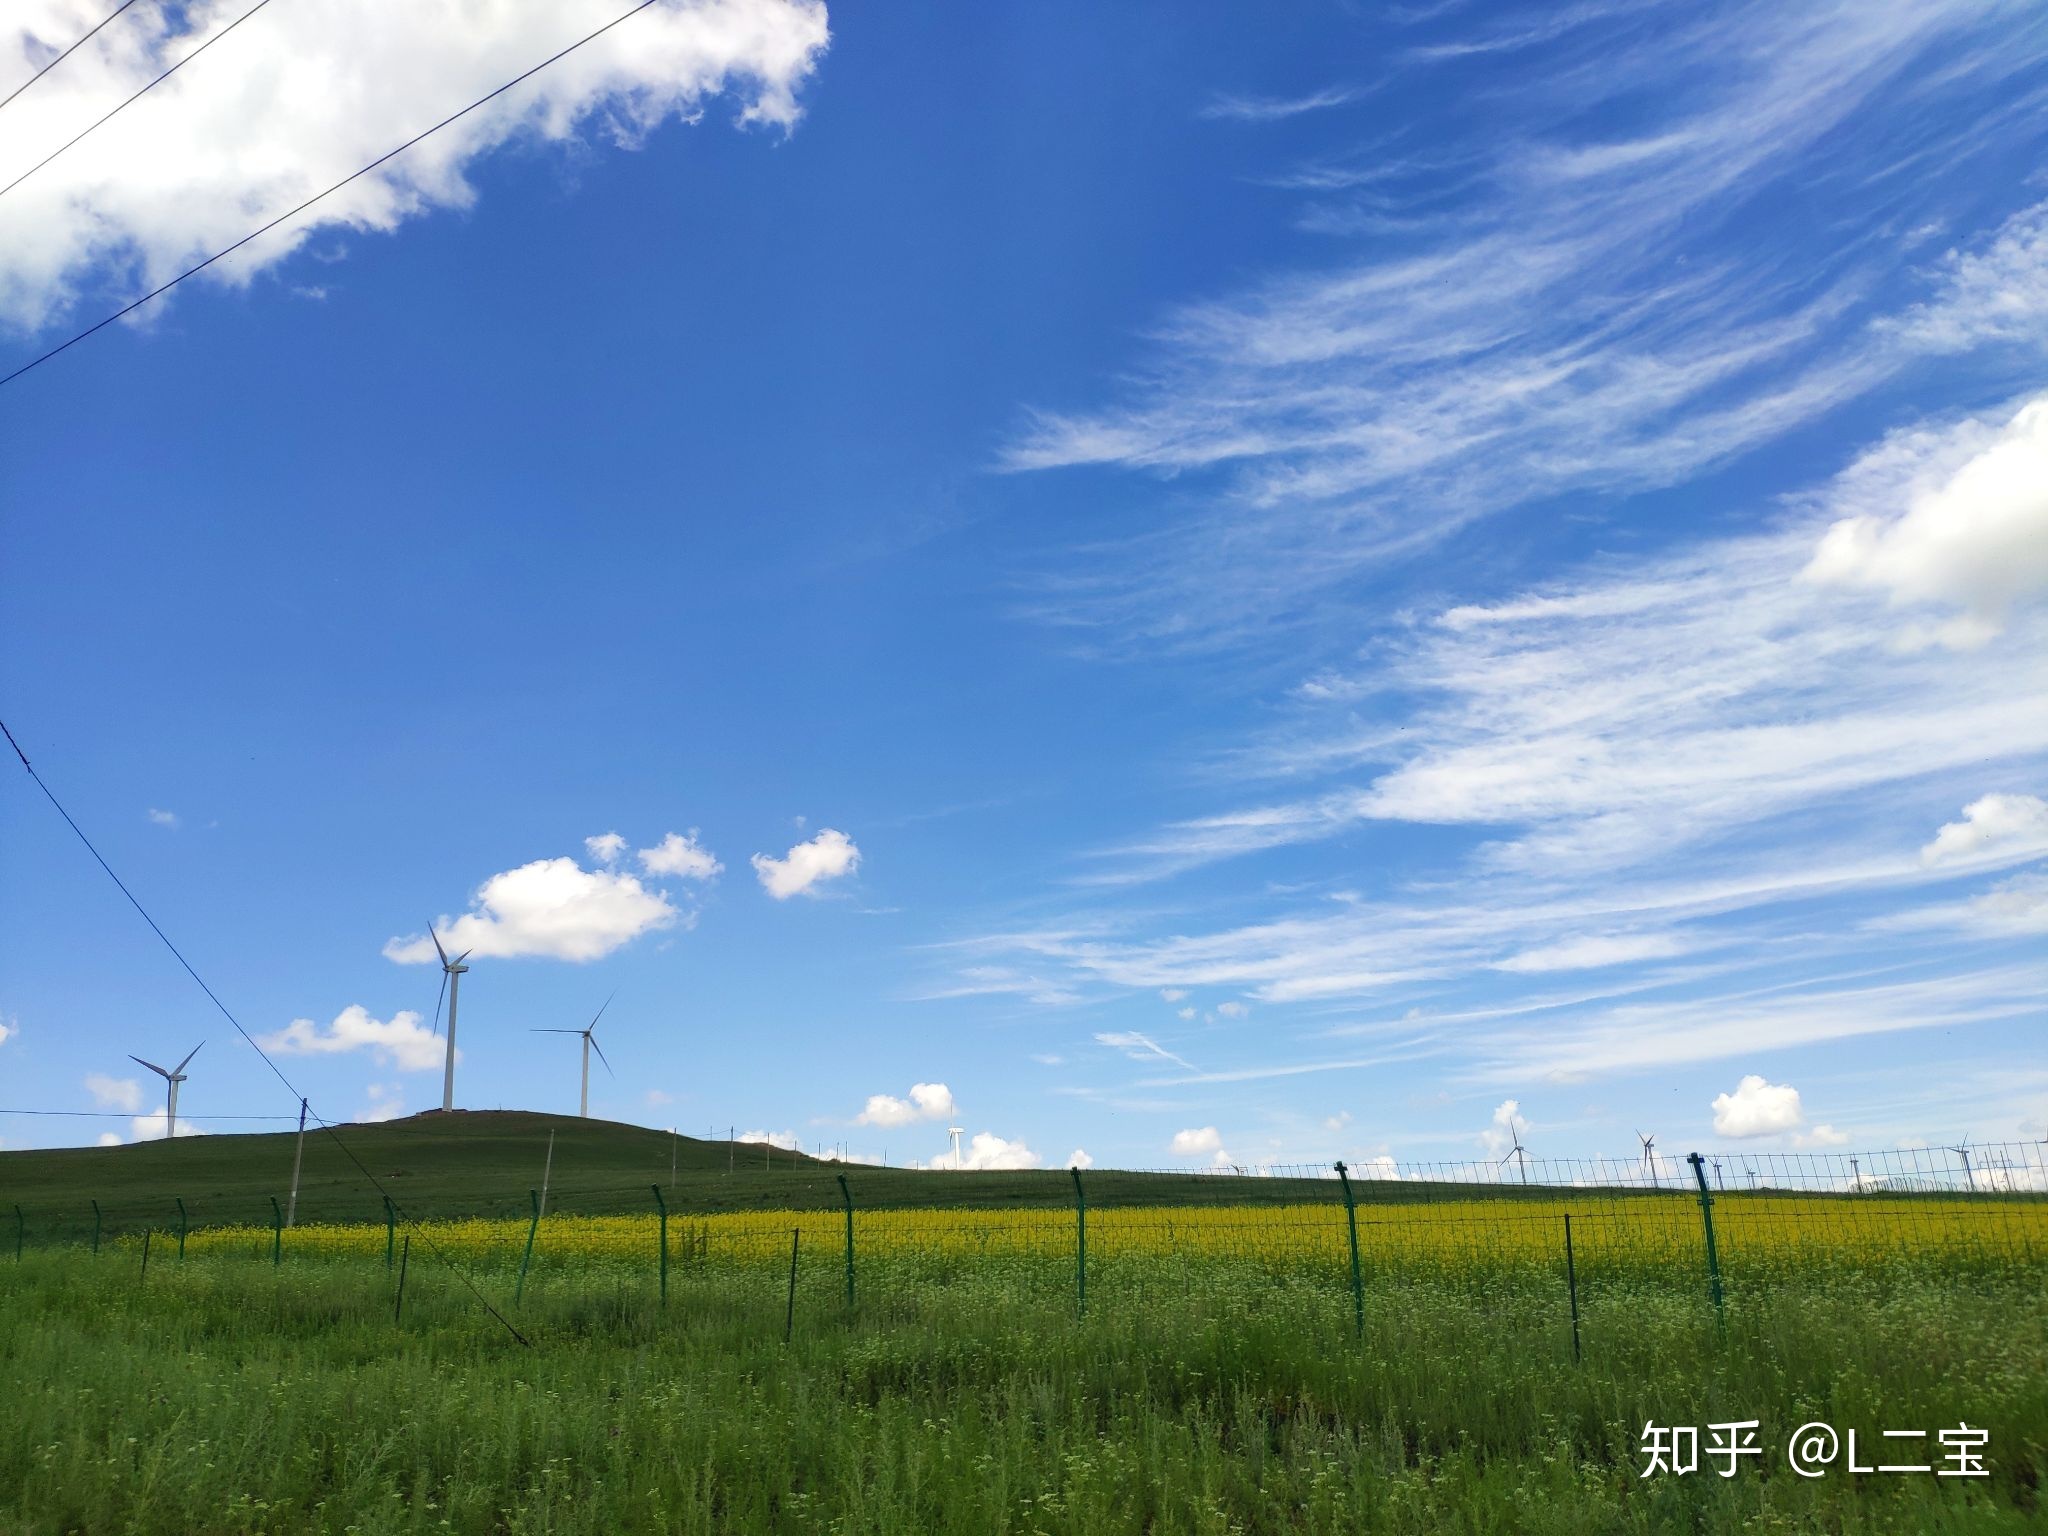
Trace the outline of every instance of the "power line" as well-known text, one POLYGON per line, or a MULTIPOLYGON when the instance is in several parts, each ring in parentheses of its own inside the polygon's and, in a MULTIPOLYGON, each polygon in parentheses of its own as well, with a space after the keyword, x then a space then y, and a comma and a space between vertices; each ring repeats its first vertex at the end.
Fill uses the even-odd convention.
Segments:
POLYGON ((6 375, 0 377, 0 386, 6 385, 139 308, 372 171, 465 116, 662 0, 641 0, 629 10, 338 181, 138 298, 6 375))
POLYGON ((271 0, 258 0, 255 5, 77 134, 0 189, 0 197, 5 195, 150 91, 267 5, 271 0))
MULTIPOLYGON (((209 986, 115 872, 30 763, 10 729, 0 719, 0 730, 31 778, 104 871, 183 968, 249 1046, 295 1098, 304 1104, 306 1099, 209 986)), ((404 1215, 410 1229, 419 1233, 430 1253, 454 1272, 483 1308, 519 1342, 530 1347, 530 1341, 488 1301, 463 1268, 445 1257, 418 1222, 393 1200, 393 1209, 404 1215)), ((315 1115, 317 1124, 380 1195, 390 1201, 390 1194, 336 1132, 333 1123, 315 1115)))
POLYGON ((5 106, 85 43, 134 4, 137 0, 123 0, 123 3, 76 41, 42 67, 0 101, 0 109, 5 106))
MULTIPOLYGON (((118 1119, 147 1118, 150 1112, 45 1110, 0 1108, 0 1115, 118 1119)), ((181 1114, 180 1120, 193 1122, 208 1121, 296 1121, 296 1115, 251 1114, 247 1115, 225 1114, 198 1115, 181 1114)))

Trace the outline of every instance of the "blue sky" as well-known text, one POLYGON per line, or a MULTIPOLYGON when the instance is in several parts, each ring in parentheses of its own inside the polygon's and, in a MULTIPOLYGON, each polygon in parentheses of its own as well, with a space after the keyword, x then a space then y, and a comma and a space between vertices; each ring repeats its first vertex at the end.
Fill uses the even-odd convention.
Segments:
MULTIPOLYGON (((979 1162, 1129 1164, 1497 1157, 1512 1124, 1538 1154, 1630 1156, 1640 1127, 1669 1149, 1828 1149, 2047 1136, 2048 855, 2048 21, 2025 4, 1431 6, 876 5, 664 3, 151 307, 0 389, 0 700, 23 749, 217 991, 331 1119, 416 1112, 440 1102, 430 918, 478 950, 463 986, 458 1103, 573 1112, 576 1027, 610 997, 594 1113, 930 1160, 960 1123, 979 1162)), ((0 202, 0 371, 14 367, 618 13, 601 3, 425 4, 373 39, 348 0, 283 0, 0 202)), ((96 1110, 106 1120, 0 1117, 6 1147, 161 1134, 142 1057, 175 1059, 203 1037, 182 1114, 283 1114, 294 1108, 17 771, 0 800, 0 1107, 96 1110)), ((0 112, 0 184, 237 12, 205 4, 120 22, 0 112)), ((2 85, 97 19, 86 0, 35 0, 0 47, 2 85)))

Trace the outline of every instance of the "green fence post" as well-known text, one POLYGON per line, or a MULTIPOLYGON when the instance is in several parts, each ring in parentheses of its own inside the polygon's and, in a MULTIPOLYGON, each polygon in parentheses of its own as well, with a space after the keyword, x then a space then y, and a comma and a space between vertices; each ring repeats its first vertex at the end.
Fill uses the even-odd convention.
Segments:
POLYGON ((407 1232, 400 1257, 394 1309, 394 1325, 401 1320, 405 1285, 409 1260, 410 1233, 407 1232))
POLYGON ((1703 1222, 1706 1255, 1712 1301, 1716 1310, 1717 1326, 1725 1324, 1723 1288, 1718 1259, 1712 1211, 1713 1202, 1707 1181, 1704 1157, 1695 1151, 1687 1156, 1687 1160, 1695 1173, 1703 1222))
POLYGON ((533 1249, 540 1213, 539 1192, 530 1188, 530 1198, 532 1213, 529 1234, 515 1290, 515 1306, 523 1301, 523 1288, 533 1249))
POLYGON ((95 1223, 92 1245, 92 1255, 96 1258, 99 1251, 102 1223, 102 1214, 98 1203, 96 1199, 91 1202, 94 1211, 95 1223))
POLYGON ((387 1250, 386 1255, 387 1271, 392 1267, 394 1256, 396 1215, 392 1201, 388 1195, 382 1196, 385 1211, 387 1227, 387 1250))
POLYGON ((146 1274, 151 1242, 152 1230, 146 1228, 141 1256, 139 1283, 146 1280, 146 1274))
POLYGON ((846 1304, 850 1311, 855 1305, 855 1261, 853 1204, 846 1177, 843 1173, 836 1176, 844 1200, 846 1229, 845 1244, 845 1282, 846 1304))
POLYGON ((1581 1352, 1579 1310, 1576 1291, 1575 1264, 1571 1223, 1571 1217, 1568 1213, 1563 1216, 1565 1253, 1567 1264, 1567 1276, 1572 1332, 1573 1353, 1575 1364, 1581 1360, 1581 1352))
POLYGON ((792 1229, 792 1239, 785 1323, 785 1345, 789 1343, 792 1334, 798 1260, 798 1245, 800 1237, 800 1227, 792 1229))
POLYGON ((1349 1243, 1350 1275, 1354 1304, 1354 1319, 1355 1335, 1362 1338, 1363 1326, 1363 1309, 1362 1278, 1355 1210, 1355 1202, 1345 1163, 1340 1160, 1334 1166, 1340 1180, 1346 1212, 1349 1243))
POLYGON ((665 1202, 659 1185, 651 1185, 660 1215, 660 1292, 662 1304, 666 1304, 668 1284, 669 1249, 667 1239, 668 1215, 665 1202))
POLYGON ((186 1210, 181 1197, 175 1197, 179 1216, 178 1247, 179 1258, 182 1263, 185 1256, 185 1250, 188 1221, 186 1210))
POLYGON ((1080 1167, 1069 1168, 1076 1195, 1077 1237, 1077 1264, 1076 1279, 1077 1301, 1077 1318, 1085 1317, 1086 1247, 1086 1213, 1085 1194, 1080 1167))
POLYGON ((281 1242, 283 1226, 283 1212, 275 1196, 269 1198, 273 1207, 273 1264, 275 1268, 281 1264, 281 1242))

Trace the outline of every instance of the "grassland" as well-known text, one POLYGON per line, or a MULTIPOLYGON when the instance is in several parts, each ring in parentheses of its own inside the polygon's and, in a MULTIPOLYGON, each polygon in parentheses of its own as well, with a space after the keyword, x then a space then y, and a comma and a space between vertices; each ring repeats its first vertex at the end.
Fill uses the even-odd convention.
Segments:
POLYGON ((1090 1176, 1086 1309, 1077 1293, 1077 1224, 1066 1174, 938 1175, 858 1169, 856 1299, 846 1300, 845 1221, 834 1170, 800 1161, 743 1176, 720 1144, 680 1143, 664 1296, 651 1183, 668 1184, 668 1137, 559 1121, 555 1191, 525 1275, 527 1173, 539 1117, 431 1118, 364 1132, 377 1169, 421 1215, 402 1283, 360 1174, 309 1162, 302 1226, 274 1240, 267 1196, 288 1138, 214 1138, 105 1155, 42 1153, 0 1157, 0 1178, 44 1217, 18 1262, 0 1253, 0 1536, 71 1532, 1177 1532, 1968 1533, 2037 1530, 2048 1454, 2048 1206, 2037 1198, 1795 1199, 1743 1192, 1720 1200, 1726 1315, 1709 1303, 1695 1202, 1674 1194, 1369 1187, 1359 1214, 1361 1291, 1352 1292, 1344 1209, 1329 1181, 1090 1176), (1786 1436, 1815 1419, 1878 1445, 1882 1429, 1988 1430, 1989 1478, 1789 1473, 1786 1436), (1735 1476, 1641 1477, 1643 1422, 1759 1421, 1764 1457, 1735 1476), (112 1199, 98 1257, 59 1213, 149 1156, 151 1185, 112 1199), (1564 1213, 1575 1212, 1579 1358, 1560 1247, 1564 1213), (198 1222, 178 1258, 163 1195, 182 1187, 198 1222))

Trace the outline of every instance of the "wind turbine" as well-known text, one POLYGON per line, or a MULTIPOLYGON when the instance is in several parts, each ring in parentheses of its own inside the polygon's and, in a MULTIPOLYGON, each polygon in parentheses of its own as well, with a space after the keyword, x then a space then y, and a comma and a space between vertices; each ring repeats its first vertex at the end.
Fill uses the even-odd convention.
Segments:
POLYGON ((1654 1154, 1654 1134, 1649 1135, 1636 1131, 1642 1147, 1642 1165, 1653 1186, 1660 1186, 1654 1154))
POLYGON ((1508 1127, 1511 1133, 1512 1143, 1511 1150, 1500 1159, 1496 1166, 1503 1166, 1511 1158, 1517 1162, 1521 1180, 1525 1186, 1527 1182, 1525 1154, 1525 1149, 1519 1139, 1519 1132, 1515 1117, 1510 1116, 1508 1127))
POLYGON ((959 1170, 962 1164, 961 1138, 964 1128, 956 1125, 948 1128, 948 1133, 952 1140, 955 1172, 959 1170))
POLYGON ((130 1058, 163 1077, 167 1083, 167 1106, 166 1141, 175 1136, 176 1114, 179 1085, 188 1079, 184 1069, 203 1046, 203 1040, 175 1069, 169 1070, 131 1054, 130 1058))
POLYGON ((613 998, 608 997, 588 1027, 581 1029, 541 1028, 531 1032, 564 1033, 581 1036, 583 1041, 582 1056, 581 1098, 579 1112, 580 1117, 588 1118, 588 1097, 590 1052, 595 1048, 609 1075, 615 1075, 600 1047, 596 1047, 594 1039, 594 1027, 613 998))
POLYGON ((472 951, 467 949, 450 961, 430 922, 429 933, 441 962, 448 1005, 448 1030, 445 1062, 443 1111, 453 1110, 453 1090, 456 1054, 457 997, 460 977, 468 968, 463 962, 472 951))
POLYGON ((1961 1144, 1950 1148, 1960 1156, 1962 1162, 1966 1189, 1974 1191, 1974 1181, 1971 1169, 1969 1145, 1967 1135, 1961 1144))

